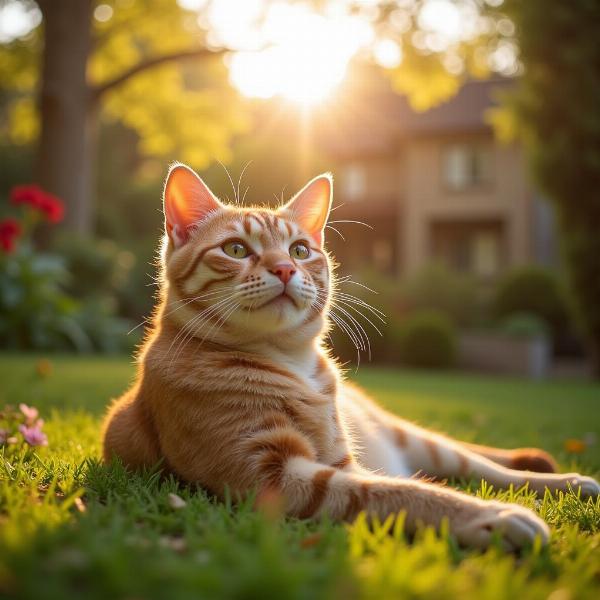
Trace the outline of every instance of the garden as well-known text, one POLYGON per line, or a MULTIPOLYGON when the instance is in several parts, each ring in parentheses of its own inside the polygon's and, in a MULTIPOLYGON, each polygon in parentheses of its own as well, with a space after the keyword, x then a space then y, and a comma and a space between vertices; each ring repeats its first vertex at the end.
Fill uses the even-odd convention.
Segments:
POLYGON ((382 522, 361 514, 349 523, 284 517, 277 502, 218 500, 204 489, 163 474, 159 466, 135 472, 102 460, 101 426, 109 404, 136 380, 136 358, 160 295, 164 176, 175 160, 189 164, 225 203, 274 207, 318 173, 333 172, 335 193, 324 240, 336 259, 336 292, 330 308, 333 327, 324 338, 345 374, 393 413, 460 440, 504 448, 544 448, 556 458, 560 470, 600 478, 600 257, 599 52, 600 7, 586 0, 551 5, 541 0, 325 0, 0 0, 0 598, 262 598, 512 598, 570 600, 600 597, 600 497, 582 498, 576 490, 538 495, 526 488, 495 489, 485 481, 454 479, 442 482, 480 498, 518 503, 533 510, 551 526, 549 546, 536 542, 515 553, 506 552, 497 538, 486 552, 460 547, 445 523, 437 530, 422 526, 409 535, 401 513, 382 522), (431 213, 420 261, 408 268, 410 228, 407 197, 418 179, 431 186, 416 191, 416 214, 431 213), (418 166, 423 155, 440 174, 418 166), (379 128, 361 120, 364 115, 379 117, 379 128), (439 206, 428 205, 428 194, 438 194, 439 206), (445 185, 446 169, 457 188, 445 185), (507 219, 513 208, 523 220, 507 219), (542 236, 531 233, 543 221, 542 236))
MULTIPOLYGON (((0 369, 2 402, 11 403, 14 422, 43 418, 43 438, 29 440, 23 437, 2 449, 0 555, 0 588, 4 596, 56 598, 74 597, 347 598, 510 598, 596 598, 600 590, 600 499, 582 501, 573 494, 537 498, 525 490, 502 491, 464 481, 455 484, 485 498, 501 498, 532 507, 552 525, 552 539, 548 549, 533 547, 520 556, 508 555, 496 547, 482 554, 457 548, 452 539, 425 529, 409 541, 398 524, 383 523, 370 528, 362 517, 348 525, 283 519, 275 514, 254 511, 250 504, 235 507, 215 501, 204 492, 149 472, 131 475, 117 465, 106 467, 100 461, 99 425, 108 399, 120 393, 131 381, 135 370, 128 358, 25 355, 4 355, 0 369)), ((386 406, 404 416, 467 440, 508 446, 539 445, 556 454, 562 468, 600 476, 600 448, 596 440, 598 385, 589 383, 532 382, 472 376, 448 372, 361 368, 355 378, 386 406)))

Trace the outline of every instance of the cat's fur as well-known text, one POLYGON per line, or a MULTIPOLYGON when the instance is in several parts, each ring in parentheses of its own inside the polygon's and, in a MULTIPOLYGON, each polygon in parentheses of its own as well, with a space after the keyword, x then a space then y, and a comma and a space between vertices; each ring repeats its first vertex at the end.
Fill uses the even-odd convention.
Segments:
POLYGON ((178 164, 169 172, 164 195, 166 230, 162 251, 161 300, 153 320, 153 328, 138 357, 139 371, 135 385, 111 406, 104 426, 104 457, 118 456, 130 468, 150 467, 161 461, 164 468, 186 481, 197 483, 222 498, 228 488, 236 498, 256 489, 260 493, 280 494, 287 515, 312 519, 326 513, 335 520, 352 520, 361 510, 383 519, 404 510, 409 531, 421 523, 437 526, 447 517, 451 531, 464 545, 485 548, 496 532, 508 549, 520 548, 539 535, 545 543, 550 535, 547 525, 532 512, 520 506, 483 500, 409 476, 419 473, 435 478, 484 478, 496 487, 527 484, 538 492, 581 488, 583 495, 597 495, 600 487, 593 479, 575 474, 556 474, 556 464, 549 455, 538 449, 503 450, 462 443, 416 426, 381 409, 358 388, 345 381, 320 340, 326 328, 333 285, 331 262, 323 247, 323 233, 331 205, 331 177, 324 175, 314 179, 286 205, 276 210, 221 204, 191 170, 178 164), (223 246, 231 240, 242 242, 251 253, 243 259, 227 255, 223 246), (307 259, 290 256, 290 247, 300 240, 311 252, 307 259))

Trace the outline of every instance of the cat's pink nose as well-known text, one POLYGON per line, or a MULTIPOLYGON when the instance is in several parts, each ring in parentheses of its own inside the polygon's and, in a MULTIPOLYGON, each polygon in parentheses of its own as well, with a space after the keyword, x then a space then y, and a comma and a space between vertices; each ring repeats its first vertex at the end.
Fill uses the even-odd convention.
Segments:
POLYGON ((293 264, 289 263, 280 263, 275 265, 270 270, 270 272, 275 275, 286 285, 292 277, 296 272, 293 264))

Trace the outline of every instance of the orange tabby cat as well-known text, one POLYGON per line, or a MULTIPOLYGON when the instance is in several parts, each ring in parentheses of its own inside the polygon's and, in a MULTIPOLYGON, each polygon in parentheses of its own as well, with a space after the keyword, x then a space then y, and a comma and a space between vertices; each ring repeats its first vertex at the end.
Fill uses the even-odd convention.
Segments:
POLYGON ((162 463, 165 469, 222 497, 228 487, 235 497, 255 489, 280 493, 288 515, 310 519, 326 514, 337 520, 352 520, 361 510, 382 519, 404 510, 409 532, 422 523, 437 526, 447 517, 452 534, 464 545, 485 548, 496 533, 508 549, 518 549, 538 536, 546 543, 549 533, 547 525, 532 512, 520 506, 479 499, 442 486, 409 477, 418 472, 437 478, 484 478, 495 486, 526 485, 537 491, 580 488, 584 495, 598 495, 600 487, 593 479, 576 474, 555 474, 556 465, 548 454, 535 449, 502 450, 462 443, 413 425, 383 410, 344 378, 322 344, 333 287, 330 260, 323 246, 323 234, 331 204, 332 182, 328 174, 317 177, 284 206, 276 210, 223 205, 194 172, 180 164, 170 170, 164 192, 165 233, 162 250, 161 301, 154 317, 153 330, 138 356, 139 372, 135 385, 111 406, 104 427, 104 459, 118 456, 131 469, 162 463))

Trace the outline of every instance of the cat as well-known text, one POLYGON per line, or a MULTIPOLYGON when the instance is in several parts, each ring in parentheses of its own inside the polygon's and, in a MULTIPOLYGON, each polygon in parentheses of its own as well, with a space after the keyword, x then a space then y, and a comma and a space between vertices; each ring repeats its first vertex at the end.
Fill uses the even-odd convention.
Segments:
POLYGON ((405 528, 411 533, 421 524, 439 527, 445 518, 460 545, 484 549, 497 537, 507 550, 518 550, 538 537, 547 544, 550 532, 544 521, 523 506, 484 500, 414 476, 418 473, 433 478, 484 479, 496 487, 526 485, 537 492, 576 489, 586 496, 598 495, 600 486, 594 479, 577 474, 558 474, 553 457, 538 449, 503 450, 463 443, 416 426, 382 409, 356 386, 345 380, 322 339, 329 326, 329 307, 335 288, 331 259, 324 248, 324 232, 332 201, 332 178, 326 174, 314 178, 286 204, 275 210, 223 204, 191 169, 178 163, 169 170, 164 189, 165 232, 161 253, 160 300, 152 320, 152 329, 138 355, 138 376, 132 387, 110 407, 103 428, 105 461, 118 456, 130 470, 158 464, 184 481, 196 483, 222 499, 228 490, 236 499, 256 490, 258 495, 279 494, 287 515, 305 519, 326 515, 335 520, 353 520, 361 511, 381 519, 405 511, 405 528))

